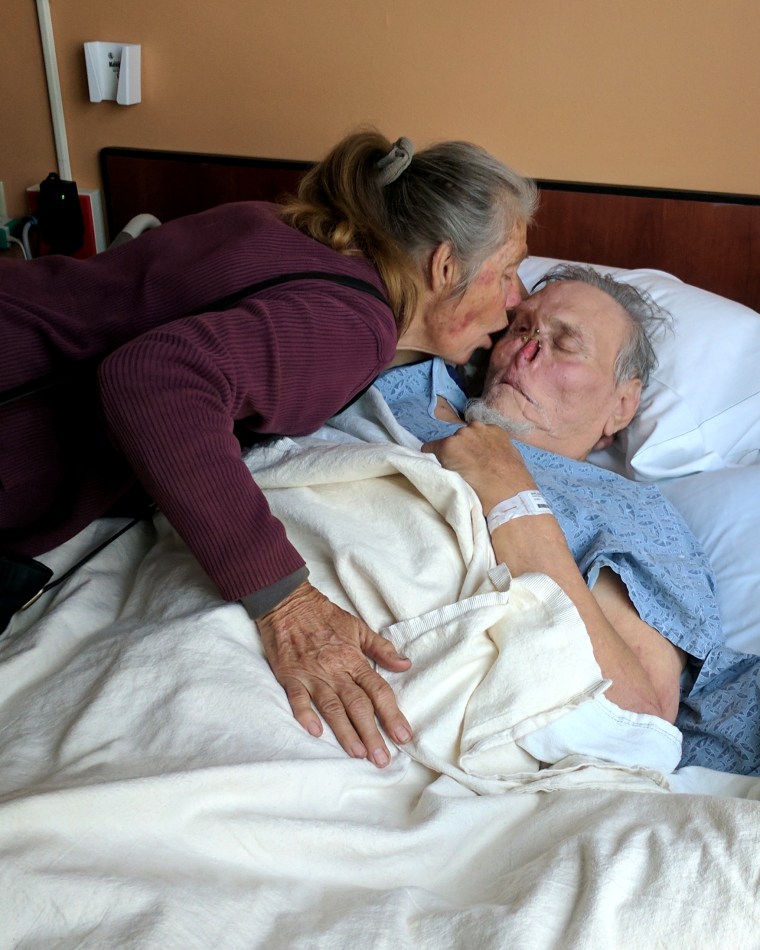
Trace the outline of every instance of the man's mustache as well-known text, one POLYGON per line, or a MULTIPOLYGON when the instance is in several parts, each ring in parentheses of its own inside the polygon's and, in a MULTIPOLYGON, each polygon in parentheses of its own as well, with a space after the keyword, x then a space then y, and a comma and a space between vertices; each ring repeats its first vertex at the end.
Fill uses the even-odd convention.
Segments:
POLYGON ((508 419, 488 405, 483 398, 470 398, 465 406, 464 417, 467 422, 478 421, 484 424, 494 425, 498 426, 513 436, 519 437, 528 435, 534 428, 532 424, 523 420, 517 421, 508 419))

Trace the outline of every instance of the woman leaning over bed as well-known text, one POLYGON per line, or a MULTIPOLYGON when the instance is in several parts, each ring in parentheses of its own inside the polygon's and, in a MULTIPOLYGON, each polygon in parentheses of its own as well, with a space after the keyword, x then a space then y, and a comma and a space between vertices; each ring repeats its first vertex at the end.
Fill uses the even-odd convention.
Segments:
POLYGON ((123 499, 136 478, 188 545, 226 601, 241 600, 258 625, 265 652, 299 722, 313 735, 321 735, 320 711, 347 752, 384 766, 389 757, 374 716, 397 742, 408 741, 411 731, 389 688, 366 660, 400 672, 409 665, 389 643, 310 586, 307 567, 273 516, 241 458, 240 441, 312 432, 366 388, 387 365, 430 353, 461 364, 506 323, 504 312, 519 300, 518 266, 525 253, 526 227, 536 203, 534 186, 476 146, 450 141, 415 154, 408 139, 391 144, 373 131, 349 135, 306 175, 297 198, 284 208, 258 202, 232 204, 171 222, 85 262, 59 256, 2 263, 0 271, 0 387, 6 391, 76 368, 75 380, 1 406, 0 414, 0 552, 12 569, 14 555, 35 557, 67 539, 123 499), (82 369, 100 360, 97 382, 82 369))

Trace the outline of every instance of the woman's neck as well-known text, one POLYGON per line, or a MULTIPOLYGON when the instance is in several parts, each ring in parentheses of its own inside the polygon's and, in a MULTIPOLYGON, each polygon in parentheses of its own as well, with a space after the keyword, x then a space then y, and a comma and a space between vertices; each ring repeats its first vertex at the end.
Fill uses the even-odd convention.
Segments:
POLYGON ((390 363, 386 365, 386 369, 393 367, 409 364, 432 358, 430 354, 419 350, 407 349, 398 349, 390 363))

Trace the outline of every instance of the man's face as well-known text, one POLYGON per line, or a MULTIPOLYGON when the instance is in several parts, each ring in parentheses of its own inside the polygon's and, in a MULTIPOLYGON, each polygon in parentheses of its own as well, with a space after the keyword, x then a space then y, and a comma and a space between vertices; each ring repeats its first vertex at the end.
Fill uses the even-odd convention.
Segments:
POLYGON ((485 403, 508 420, 520 426, 529 424, 528 434, 519 438, 532 445, 582 460, 593 449, 610 443, 615 432, 627 425, 637 410, 641 387, 637 379, 615 386, 614 363, 630 332, 629 319, 620 305, 602 291, 578 281, 561 281, 547 286, 518 305, 506 333, 496 345, 491 356, 483 393, 485 403))

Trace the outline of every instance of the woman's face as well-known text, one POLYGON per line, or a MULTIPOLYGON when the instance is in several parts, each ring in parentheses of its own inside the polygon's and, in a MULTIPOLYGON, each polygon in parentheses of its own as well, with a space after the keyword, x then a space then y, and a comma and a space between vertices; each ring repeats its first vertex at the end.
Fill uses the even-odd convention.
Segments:
POLYGON ((457 277, 453 261, 439 264, 438 277, 429 301, 420 318, 399 343, 399 347, 439 356, 450 363, 466 363, 477 348, 491 349, 491 334, 503 330, 507 323, 507 310, 511 310, 521 302, 521 285, 516 269, 527 253, 526 228, 523 224, 515 227, 498 250, 486 260, 463 294, 451 297, 451 289, 457 277))

